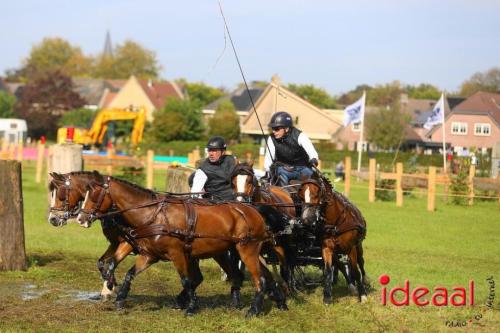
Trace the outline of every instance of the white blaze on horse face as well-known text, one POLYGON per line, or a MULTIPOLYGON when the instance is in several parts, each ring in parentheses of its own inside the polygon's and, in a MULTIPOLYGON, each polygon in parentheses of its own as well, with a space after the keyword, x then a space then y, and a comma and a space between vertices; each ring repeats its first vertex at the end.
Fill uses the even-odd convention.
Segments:
MULTIPOLYGON (((237 179, 236 191, 239 193, 244 193, 245 191, 245 186, 248 175, 238 175, 236 181, 237 179)), ((243 197, 239 196, 237 198, 238 201, 242 201, 243 197)))
MULTIPOLYGON (((82 218, 83 220, 82 213, 80 212, 77 217, 77 222, 81 225, 85 227, 87 227, 89 226, 88 222, 84 223, 82 223, 82 218)), ((86 205, 87 201, 89 197, 90 191, 87 191, 85 197, 84 201, 82 205, 83 209, 86 205)))
POLYGON ((304 194, 305 198, 305 203, 310 203, 311 199, 310 201, 310 191, 309 187, 307 187, 304 194))
POLYGON ((56 195, 57 191, 58 190, 54 189, 51 194, 51 202, 50 206, 52 209, 55 205, 56 195))

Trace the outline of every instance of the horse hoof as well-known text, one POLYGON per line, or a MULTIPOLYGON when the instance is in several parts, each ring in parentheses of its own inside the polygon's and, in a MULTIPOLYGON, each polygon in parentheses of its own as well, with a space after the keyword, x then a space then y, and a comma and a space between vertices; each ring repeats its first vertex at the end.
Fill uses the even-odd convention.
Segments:
POLYGON ((258 310, 254 307, 251 307, 246 314, 246 319, 251 318, 259 315, 259 314, 258 310))
POLYGON ((124 310, 125 308, 125 300, 118 300, 115 302, 115 306, 116 310, 124 310))
POLYGON ((187 317, 195 316, 193 315, 196 313, 196 309, 192 308, 188 308, 187 310, 186 308, 185 315, 187 317))
POLYGON ((323 303, 326 305, 328 305, 332 303, 332 298, 330 297, 324 297, 323 299, 323 303))
POLYGON ((279 309, 282 311, 288 311, 289 309, 287 305, 285 304, 287 303, 283 303, 276 305, 278 306, 278 310, 279 309))
POLYGON ((178 309, 182 310, 187 308, 188 306, 188 300, 182 293, 175 297, 175 301, 173 306, 173 309, 178 309))
POLYGON ((360 301, 362 303, 367 303, 368 301, 367 297, 366 295, 362 295, 360 301))
POLYGON ((351 295, 353 296, 357 296, 358 294, 357 288, 352 284, 349 284, 348 289, 351 295))

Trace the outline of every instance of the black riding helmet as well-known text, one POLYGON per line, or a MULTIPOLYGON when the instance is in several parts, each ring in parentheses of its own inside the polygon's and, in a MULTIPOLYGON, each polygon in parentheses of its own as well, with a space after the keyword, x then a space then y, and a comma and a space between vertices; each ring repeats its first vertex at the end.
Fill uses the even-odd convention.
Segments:
POLYGON ((208 149, 220 149, 225 150, 227 146, 223 137, 219 136, 212 136, 208 141, 206 147, 208 149))
POLYGON ((292 118, 290 114, 286 112, 282 111, 273 114, 269 123, 268 126, 272 128, 277 127, 292 127, 293 125, 292 118))

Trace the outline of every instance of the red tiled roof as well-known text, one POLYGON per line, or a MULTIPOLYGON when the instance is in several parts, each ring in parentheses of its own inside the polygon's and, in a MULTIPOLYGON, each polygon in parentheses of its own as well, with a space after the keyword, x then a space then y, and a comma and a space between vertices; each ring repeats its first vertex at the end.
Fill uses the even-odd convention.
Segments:
POLYGON ((103 97, 103 101, 101 107, 105 108, 109 106, 109 105, 115 97, 116 97, 117 93, 109 91, 107 91, 103 97))
POLYGON ((487 113, 500 125, 500 94, 496 93, 484 92, 477 92, 458 105, 453 109, 453 112, 470 113, 472 114, 481 112, 482 113, 487 113))
POLYGON ((183 98, 182 93, 175 87, 173 83, 167 82, 156 82, 145 80, 138 80, 141 86, 148 97, 154 105, 156 109, 161 109, 165 104, 167 97, 183 98))

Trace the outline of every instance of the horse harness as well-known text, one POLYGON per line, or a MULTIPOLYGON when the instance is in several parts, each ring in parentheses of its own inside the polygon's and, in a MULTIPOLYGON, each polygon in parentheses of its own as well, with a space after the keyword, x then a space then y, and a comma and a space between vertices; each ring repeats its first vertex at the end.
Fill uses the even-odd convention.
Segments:
MULTIPOLYGON (((119 228, 124 234, 124 238, 133 247, 135 251, 141 254, 150 254, 148 250, 136 240, 158 236, 168 236, 180 239, 184 242, 184 251, 189 257, 191 254, 193 241, 197 238, 209 238, 244 244, 256 240, 268 240, 272 238, 267 236, 263 239, 251 236, 252 229, 248 224, 245 213, 237 207, 230 207, 240 214, 248 227, 247 235, 240 237, 204 234, 195 232, 198 217, 196 213, 195 206, 214 206, 222 204, 220 203, 196 198, 170 198, 166 196, 153 200, 149 202, 124 209, 101 214, 97 213, 104 200, 105 195, 109 193, 109 183, 100 184, 104 190, 100 192, 95 206, 89 211, 82 209, 82 212, 87 213, 94 220, 117 214, 121 214, 125 212, 157 205, 154 213, 150 216, 145 225, 135 228, 120 226, 119 228), (173 228, 169 222, 166 209, 168 204, 182 204, 184 208, 186 225, 186 229, 177 228, 173 228), (161 211, 164 217, 164 223, 158 224, 152 224, 161 211)), ((230 203, 222 203, 223 204, 232 204, 230 203)))

